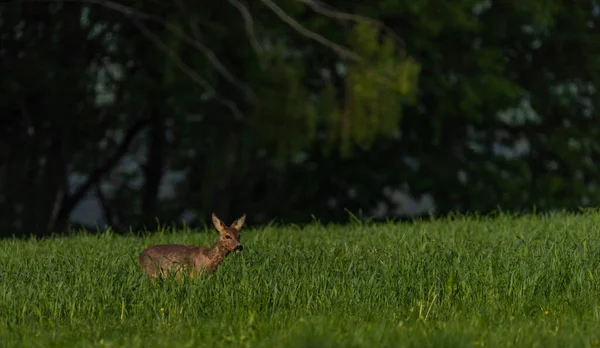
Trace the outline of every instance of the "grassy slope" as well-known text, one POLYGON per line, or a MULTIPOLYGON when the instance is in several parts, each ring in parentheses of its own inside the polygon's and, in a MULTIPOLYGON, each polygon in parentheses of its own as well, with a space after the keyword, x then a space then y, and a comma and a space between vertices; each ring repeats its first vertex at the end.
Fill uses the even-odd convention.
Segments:
POLYGON ((517 218, 502 217, 492 220, 462 220, 374 226, 332 227, 310 226, 303 229, 288 227, 244 231, 242 241, 245 246, 244 255, 230 255, 216 274, 182 285, 167 283, 156 289, 148 285, 136 265, 137 254, 148 244, 169 242, 210 244, 216 239, 216 234, 185 232, 156 234, 146 239, 106 235, 59 238, 40 242, 7 240, 0 243, 0 346, 125 346, 129 347, 230 346, 289 347, 344 346, 384 347, 411 346, 454 346, 521 347, 532 346, 581 347, 598 345, 600 337, 600 213, 577 216, 563 215, 550 218, 517 218))

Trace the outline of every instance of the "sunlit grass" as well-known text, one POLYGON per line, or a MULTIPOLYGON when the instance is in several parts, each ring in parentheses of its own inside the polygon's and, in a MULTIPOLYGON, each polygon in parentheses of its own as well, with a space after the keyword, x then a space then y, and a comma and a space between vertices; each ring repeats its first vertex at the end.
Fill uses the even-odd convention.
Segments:
POLYGON ((149 285, 137 265, 137 256, 144 247, 158 243, 212 244, 217 238, 216 231, 164 231, 145 238, 86 234, 42 241, 0 240, 0 346, 71 346, 184 347, 248 346, 257 347, 361 347, 434 346, 591 347, 600 345, 600 213, 588 213, 581 215, 558 215, 551 217, 500 217, 493 219, 460 218, 455 220, 416 223, 342 226, 270 227, 263 229, 243 229, 244 254, 228 256, 216 273, 184 284, 167 282, 155 287, 149 285))

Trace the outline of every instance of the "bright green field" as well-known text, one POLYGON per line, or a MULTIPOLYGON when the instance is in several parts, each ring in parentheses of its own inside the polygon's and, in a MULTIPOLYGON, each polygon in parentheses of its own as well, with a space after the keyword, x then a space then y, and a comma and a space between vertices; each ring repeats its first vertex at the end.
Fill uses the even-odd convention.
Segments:
POLYGON ((600 213, 587 213, 582 215, 558 215, 551 218, 503 216, 488 220, 470 218, 422 223, 338 226, 276 227, 242 230, 244 254, 230 255, 215 274, 182 285, 171 281, 155 288, 148 284, 137 266, 137 256, 144 247, 156 243, 212 244, 217 238, 217 232, 203 233, 188 231, 154 234, 146 239, 105 234, 97 236, 83 235, 40 241, 0 240, 0 345, 12 347, 85 347, 89 346, 158 347, 400 347, 545 347, 591 347, 600 345, 600 213))

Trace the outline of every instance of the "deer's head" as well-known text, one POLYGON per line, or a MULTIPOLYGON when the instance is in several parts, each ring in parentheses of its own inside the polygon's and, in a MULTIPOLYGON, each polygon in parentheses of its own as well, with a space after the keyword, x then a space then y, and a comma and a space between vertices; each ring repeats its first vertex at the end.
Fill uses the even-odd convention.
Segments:
POLYGON ((219 242, 220 246, 230 252, 240 253, 244 249, 240 242, 240 231, 245 221, 246 215, 244 214, 236 220, 228 227, 213 213, 212 218, 213 224, 219 233, 220 235, 219 242))

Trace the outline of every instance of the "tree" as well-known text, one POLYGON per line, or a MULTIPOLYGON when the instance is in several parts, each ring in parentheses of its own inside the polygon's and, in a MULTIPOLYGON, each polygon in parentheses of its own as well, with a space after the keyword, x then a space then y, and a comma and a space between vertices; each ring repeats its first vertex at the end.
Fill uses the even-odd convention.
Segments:
POLYGON ((320 2, 312 0, 258 1, 130 3, 99 0, 55 0, 0 4, 1 32, 14 34, 0 37, 1 88, 10 91, 0 97, 3 112, 0 175, 0 227, 15 234, 63 229, 74 205, 91 192, 101 197, 108 222, 121 229, 153 228, 156 221, 177 222, 185 209, 193 210, 202 220, 213 210, 225 219, 244 210, 252 224, 277 218, 300 223, 316 215, 321 219, 343 221, 348 210, 370 216, 393 217, 398 215, 398 190, 416 197, 431 195, 438 215, 454 211, 490 212, 498 207, 513 211, 569 209, 598 204, 598 137, 596 89, 600 67, 592 52, 598 51, 598 8, 593 1, 498 2, 463 0, 438 4, 389 0, 320 2), (173 196, 160 193, 169 172, 182 177, 173 196), (67 190, 74 173, 84 182, 67 190), (379 216, 372 208, 383 207, 379 216))
MULTIPOLYGON (((378 18, 407 39, 407 49, 422 66, 416 103, 405 108, 398 128, 400 135, 397 139, 379 141, 375 147, 348 161, 324 167, 335 171, 335 176, 323 173, 322 182, 310 177, 312 191, 337 198, 335 205, 328 207, 323 199, 314 200, 314 196, 284 193, 303 198, 296 206, 313 206, 316 211, 341 219, 344 206, 354 211, 371 207, 386 196, 389 217, 397 204, 385 193, 398 189, 417 197, 428 193, 434 198, 436 213, 443 214, 457 210, 485 213, 499 208, 511 211, 570 209, 598 204, 598 173, 594 164, 597 160, 598 152, 595 91, 600 67, 595 57, 584 53, 598 51, 598 6, 593 2, 508 2, 462 1, 432 6, 428 3, 383 1, 376 8, 360 3, 345 3, 345 11, 363 13, 378 18), (345 194, 351 190, 355 192, 354 199, 345 194)), ((307 167, 298 167, 297 179, 311 174, 307 167)), ((305 161, 322 161, 315 155, 305 161)))
POLYGON ((410 94, 414 90, 418 66, 387 37, 379 44, 375 39, 382 27, 376 20, 356 19, 335 30, 320 13, 307 10, 306 3, 316 10, 320 5, 306 1, 289 1, 278 5, 269 0, 261 0, 259 10, 234 0, 224 3, 198 4, 175 1, 171 3, 137 5, 136 9, 114 1, 83 0, 79 1, 28 1, 5 4, 0 9, 3 16, 15 20, 1 23, 6 31, 16 31, 19 35, 3 37, 4 56, 12 58, 3 67, 11 76, 10 97, 2 100, 18 127, 5 148, 20 149, 13 154, 5 153, 2 167, 5 173, 3 205, 12 205, 4 219, 7 229, 39 234, 65 230, 71 210, 94 188, 101 197, 108 216, 107 220, 150 225, 158 215, 176 217, 181 205, 157 212, 158 192, 164 172, 168 169, 188 170, 190 166, 180 155, 196 149, 194 159, 204 163, 200 173, 191 173, 201 183, 198 198, 216 197, 212 205, 227 209, 236 180, 256 167, 256 155, 262 151, 276 154, 282 163, 313 143, 317 128, 325 127, 339 143, 344 154, 349 155, 351 140, 367 146, 379 135, 389 131, 388 127, 355 127, 369 120, 363 111, 390 104, 390 112, 373 113, 382 125, 397 118, 398 101, 394 98, 381 99, 383 89, 399 97, 410 94), (145 153, 141 201, 134 197, 137 189, 129 179, 110 197, 103 194, 101 184, 131 149, 139 146, 145 143, 139 150, 145 153), (37 133, 28 141, 40 144, 26 151, 21 139, 27 131, 27 114, 37 133), (197 131, 202 140, 173 141, 184 131, 197 131), (74 190, 68 188, 73 173, 85 173, 83 183, 74 190), (326 38, 313 29, 323 26, 337 35, 338 44, 326 38), (41 101, 31 95, 53 90, 54 96, 41 101), (29 195, 21 191, 23 176, 31 183, 29 195), (317 95, 324 87, 330 100, 320 101, 317 95), (324 62, 305 64, 308 57, 320 57, 324 62), (201 115, 205 120, 194 124, 192 115, 201 115), (24 111, 18 104, 39 106, 24 111), (331 68, 340 66, 346 70, 340 73, 331 68), (32 164, 30 159, 50 164, 32 164), (49 58, 48 52, 56 52, 57 57, 49 58), (269 137, 268 129, 280 136, 269 137), (54 115, 51 120, 42 111, 54 115), (23 175, 25 169, 35 174, 23 175), (32 72, 31 65, 40 67, 32 72))

